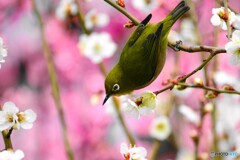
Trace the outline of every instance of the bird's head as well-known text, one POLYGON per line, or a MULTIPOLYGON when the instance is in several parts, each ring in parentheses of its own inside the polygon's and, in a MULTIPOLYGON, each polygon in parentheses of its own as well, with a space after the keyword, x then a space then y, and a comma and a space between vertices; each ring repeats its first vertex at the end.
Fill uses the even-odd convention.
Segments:
POLYGON ((129 92, 128 81, 127 83, 126 77, 118 67, 119 66, 115 66, 109 73, 106 78, 105 81, 105 91, 106 95, 104 101, 103 100, 103 105, 105 104, 108 99, 112 96, 117 96, 125 94, 129 92))
POLYGON ((103 102, 103 106, 109 98, 114 95, 119 95, 117 94, 121 93, 121 85, 119 81, 119 79, 117 79, 116 75, 113 74, 113 72, 110 72, 107 76, 105 80, 105 91, 106 95, 104 100, 103 102))

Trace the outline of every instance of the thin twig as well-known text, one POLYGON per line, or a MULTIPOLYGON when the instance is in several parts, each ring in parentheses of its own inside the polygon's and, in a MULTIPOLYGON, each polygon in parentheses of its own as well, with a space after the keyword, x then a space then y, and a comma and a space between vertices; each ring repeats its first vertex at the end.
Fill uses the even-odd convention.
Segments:
POLYGON ((5 149, 7 150, 8 149, 13 149, 12 143, 11 140, 11 136, 9 135, 12 135, 8 133, 12 131, 8 130, 10 131, 6 130, 3 130, 5 131, 2 131, 2 135, 4 140, 5 149))
MULTIPOLYGON (((216 47, 204 45, 186 46, 188 45, 178 44, 178 49, 180 49, 182 51, 189 52, 187 53, 202 52, 208 52, 212 53, 210 52, 219 53, 226 53, 226 50, 223 48, 216 47)), ((172 47, 176 46, 177 43, 172 41, 169 41, 168 44, 169 47, 174 48, 172 47)))
POLYGON ((90 35, 91 31, 90 33, 90 30, 86 27, 83 14, 81 11, 80 4, 79 6, 79 1, 77 0, 75 0, 75 4, 76 3, 78 7, 78 11, 77 16, 80 24, 82 28, 85 33, 85 34, 90 35))
POLYGON ((235 94, 240 95, 240 92, 238 91, 226 90, 222 90, 215 88, 203 85, 190 84, 179 82, 177 83, 176 84, 176 85, 185 86, 183 87, 192 88, 196 88, 209 91, 211 91, 221 94, 219 93, 224 94, 235 94))
POLYGON ((134 25, 138 25, 140 23, 138 19, 134 17, 123 8, 122 7, 118 5, 114 2, 110 0, 103 0, 106 2, 116 9, 122 13, 131 20, 134 24, 134 25))
MULTIPOLYGON (((208 58, 199 66, 194 70, 188 74, 184 76, 185 77, 179 79, 179 82, 183 82, 184 81, 191 76, 200 70, 206 65, 207 65, 208 62, 215 56, 220 53, 222 52, 212 52, 214 53, 210 54, 208 58)), ((158 91, 153 92, 157 95, 165 91, 173 88, 174 86, 174 84, 172 84, 158 91)))
POLYGON ((35 0, 32 0, 33 8, 39 22, 41 33, 41 38, 44 51, 44 56, 47 63, 48 72, 51 84, 52 91, 53 97, 60 121, 62 129, 65 147, 67 154, 69 160, 74 160, 74 156, 68 137, 67 130, 67 126, 64 114, 63 107, 61 102, 59 90, 59 86, 56 73, 55 67, 53 61, 52 54, 46 40, 45 34, 43 21, 39 11, 38 10, 36 5, 35 0))
MULTIPOLYGON (((224 6, 224 2, 220 0, 216 0, 216 1, 219 5, 224 6)), ((236 14, 237 13, 239 13, 237 11, 230 6, 228 6, 229 9, 236 14)))
POLYGON ((161 145, 161 142, 159 140, 155 140, 153 145, 152 152, 151 152, 149 160, 156 160, 157 156, 157 154, 161 145))
MULTIPOLYGON (((226 20, 227 30, 228 39, 230 42, 231 39, 232 31, 230 23, 229 18, 226 20)), ((224 0, 224 3, 225 11, 228 16, 228 18, 230 14, 228 10, 228 0, 224 0)))

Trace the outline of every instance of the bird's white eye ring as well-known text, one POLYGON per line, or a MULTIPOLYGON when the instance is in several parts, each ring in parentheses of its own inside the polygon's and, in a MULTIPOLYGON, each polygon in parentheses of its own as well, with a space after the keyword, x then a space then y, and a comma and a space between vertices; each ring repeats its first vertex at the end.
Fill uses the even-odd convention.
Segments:
POLYGON ((117 84, 114 84, 112 90, 113 91, 115 92, 119 90, 120 88, 121 87, 117 84))

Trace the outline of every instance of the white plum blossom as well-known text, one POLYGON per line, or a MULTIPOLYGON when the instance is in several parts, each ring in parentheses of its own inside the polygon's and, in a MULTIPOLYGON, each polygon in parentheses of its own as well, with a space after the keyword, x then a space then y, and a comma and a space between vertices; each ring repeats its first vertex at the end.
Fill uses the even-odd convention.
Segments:
POLYGON ((228 42, 225 46, 225 48, 228 54, 232 54, 230 59, 230 63, 233 65, 236 65, 240 63, 240 30, 235 30, 232 35, 232 41, 228 42))
POLYGON ((139 97, 134 101, 133 101, 130 99, 126 100, 128 101, 122 104, 124 105, 122 106, 124 111, 133 115, 137 118, 139 119, 141 115, 146 115, 154 112, 155 107, 156 108, 158 100, 157 102, 157 99, 156 94, 150 91, 146 91, 142 93, 141 93, 139 97))
POLYGON ((123 156, 125 159, 126 160, 148 160, 146 159, 147 153, 146 149, 142 147, 138 147, 134 146, 135 147, 128 147, 126 143, 122 143, 120 148, 120 152, 123 156))
POLYGON ((194 123, 195 125, 199 125, 200 121, 200 117, 193 109, 188 106, 182 104, 182 105, 179 106, 178 109, 180 113, 184 116, 184 118, 190 122, 194 123))
POLYGON ((4 63, 5 62, 4 57, 8 56, 7 55, 7 51, 4 47, 2 38, 0 36, 0 69, 1 67, 1 63, 4 63))
POLYGON ((64 20, 69 16, 72 15, 76 15, 78 12, 78 7, 74 0, 61 0, 61 1, 58 6, 56 11, 56 15, 59 19, 64 20))
POLYGON ((233 12, 229 9, 228 8, 228 13, 226 13, 226 9, 223 7, 219 8, 213 8, 212 11, 213 17, 212 15, 210 22, 211 20, 211 23, 215 26, 222 26, 220 27, 224 30, 227 30, 227 27, 226 22, 229 21, 230 26, 235 20, 236 16, 234 12, 233 12))
POLYGON ((164 140, 168 138, 171 133, 172 129, 171 130, 171 125, 168 117, 162 115, 158 117, 152 121, 150 131, 150 135, 155 138, 159 140, 164 140))
POLYGON ((22 160, 24 158, 24 154, 23 151, 19 150, 16 150, 15 152, 12 150, 4 150, 0 152, 0 160, 22 160))
POLYGON ((240 14, 239 14, 237 15, 236 16, 236 17, 234 21, 233 22, 232 26, 236 29, 240 30, 240 14))
POLYGON ((36 113, 29 109, 23 112, 19 112, 19 110, 14 103, 9 101, 9 102, 4 103, 4 104, 1 111, 0 112, 0 131, 1 131, 12 128, 13 126, 13 129, 21 129, 19 128, 27 129, 31 129, 33 125, 32 123, 36 120, 36 113))
POLYGON ((154 8, 157 7, 158 3, 157 0, 132 0, 132 4, 135 9, 145 12, 149 12, 150 11, 154 8))
POLYGON ((97 10, 93 9, 87 13, 85 17, 85 24, 87 28, 91 30, 92 29, 95 27, 102 27, 106 26, 109 22, 109 18, 107 14, 97 12, 97 10))
POLYGON ((78 44, 78 47, 80 51, 84 56, 88 58, 94 63, 98 63, 102 62, 104 58, 108 58, 112 56, 116 50, 117 48, 117 47, 116 43, 114 43, 109 33, 104 32, 102 33, 97 33, 95 32, 89 35, 84 34, 80 36, 78 44))

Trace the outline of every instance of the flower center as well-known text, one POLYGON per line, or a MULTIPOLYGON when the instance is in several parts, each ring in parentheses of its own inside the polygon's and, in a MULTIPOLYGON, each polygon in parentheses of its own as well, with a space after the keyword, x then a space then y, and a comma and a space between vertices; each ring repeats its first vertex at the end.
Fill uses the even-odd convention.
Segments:
POLYGON ((130 160, 130 153, 127 153, 125 154, 124 155, 125 160, 130 160))
POLYGON ((150 4, 151 2, 151 0, 144 0, 146 4, 150 4))
POLYGON ((96 52, 100 52, 102 50, 102 46, 98 43, 96 45, 95 43, 94 49, 96 52))
POLYGON ((221 11, 218 13, 218 16, 226 22, 227 20, 228 22, 229 17, 225 10, 221 11))
POLYGON ((13 115, 12 115, 8 113, 6 115, 6 120, 7 118, 8 122, 13 122, 13 115))
POLYGON ((92 23, 95 25, 97 24, 98 17, 95 13, 91 18, 92 23))
POLYGON ((26 119, 26 118, 25 114, 17 113, 18 121, 21 122, 25 121, 26 119))
POLYGON ((159 130, 164 130, 165 126, 165 125, 161 123, 159 124, 155 127, 159 130))

